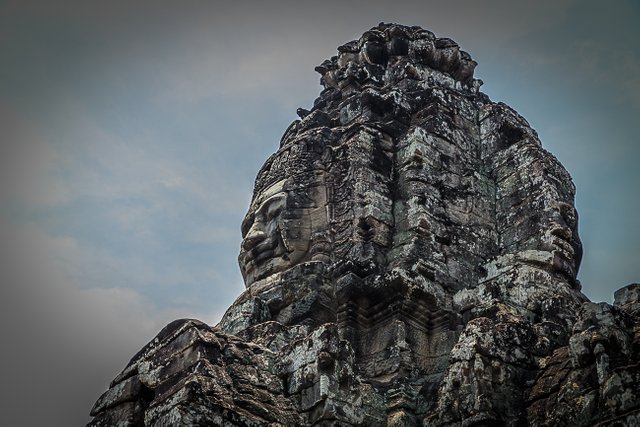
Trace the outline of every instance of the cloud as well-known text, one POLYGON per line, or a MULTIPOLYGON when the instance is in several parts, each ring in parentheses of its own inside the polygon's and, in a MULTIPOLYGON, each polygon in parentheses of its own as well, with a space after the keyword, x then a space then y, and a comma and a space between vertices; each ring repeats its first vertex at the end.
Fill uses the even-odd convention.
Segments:
POLYGON ((204 306, 229 303, 242 288, 235 258, 240 240, 239 223, 248 201, 247 183, 234 181, 222 167, 193 167, 194 160, 206 165, 217 160, 213 155, 207 163, 208 151, 191 146, 189 151, 176 150, 175 141, 162 139, 162 131, 139 134, 136 130, 121 134, 98 123, 79 100, 67 96, 67 102, 61 103, 56 112, 36 125, 9 108, 2 108, 3 123, 8 134, 3 147, 0 193, 5 203, 1 212, 12 223, 32 226, 34 230, 56 237, 30 248, 49 248, 33 253, 33 264, 48 263, 49 270, 61 273, 60 282, 67 282, 75 289, 122 287, 134 290, 160 307, 182 307, 201 312, 204 306), (207 303, 208 296, 217 292, 222 296, 207 303))
MULTIPOLYGON (((627 94, 626 98, 633 102, 636 111, 640 111, 640 50, 633 51, 627 50, 618 51, 613 59, 614 63, 618 64, 618 67, 620 71, 618 84, 621 86, 621 92, 627 94)), ((619 101, 624 105, 624 98, 619 101)))
POLYGON ((577 177, 582 225, 592 230, 582 275, 603 288, 588 294, 597 299, 634 274, 635 262, 624 254, 634 254, 633 218, 622 222, 615 213, 633 211, 632 196, 637 184, 635 134, 625 118, 638 110, 618 108, 638 101, 640 72, 634 15, 624 8, 573 0, 518 3, 510 1, 460 1, 400 2, 328 1, 303 5, 294 1, 217 3, 213 2, 85 2, 76 0, 51 3, 26 0, 0 4, 0 49, 5 59, 0 74, 0 127, 3 133, 0 157, 0 237, 3 243, 0 272, 7 309, 2 313, 7 345, 8 411, 5 425, 80 425, 96 398, 126 361, 169 320, 187 315, 214 323, 242 287, 236 260, 240 221, 248 204, 255 171, 277 144, 297 106, 308 107, 320 89, 313 67, 335 53, 335 48, 381 21, 421 25, 457 41, 479 61, 479 71, 498 100, 507 101, 537 126, 545 143, 577 177), (24 409, 26 395, 39 404, 38 411, 24 409), (609 195, 618 187, 622 197, 609 195))
POLYGON ((618 45, 612 45, 611 40, 599 39, 582 40, 577 42, 573 45, 575 54, 568 59, 572 62, 571 66, 578 70, 582 79, 593 87, 606 89, 615 92, 618 96, 619 105, 640 110, 640 49, 632 49, 623 42, 618 45))
POLYGON ((20 114, 9 105, 0 102, 0 128, 3 134, 0 149, 0 198, 6 203, 15 202, 19 200, 29 204, 34 203, 48 206, 67 199, 67 190, 62 182, 50 179, 52 171, 59 159, 59 155, 52 146, 45 135, 41 133, 37 126, 20 114))
MULTIPOLYGON (((175 318, 199 316, 203 320, 215 325, 223 312, 194 313, 180 308, 161 309, 132 288, 78 289, 73 279, 68 277, 69 271, 59 266, 60 252, 77 254, 76 242, 68 238, 52 237, 30 226, 11 224, 3 220, 0 224, 0 238, 4 243, 0 260, 0 279, 4 285, 2 299, 6 304, 1 313, 4 343, 3 377, 10 390, 3 398, 5 409, 0 417, 6 425, 80 425, 88 420, 88 411, 95 400, 132 355, 167 323, 175 318)), ((81 257, 76 262, 85 262, 81 257)))
POLYGON ((361 1, 329 1, 302 5, 295 1, 257 2, 239 2, 224 4, 188 1, 177 4, 170 2, 111 2, 88 7, 83 1, 58 1, 55 6, 40 2, 25 2, 20 6, 6 7, 6 39, 16 38, 15 22, 31 30, 29 37, 20 38, 30 48, 40 52, 31 59, 46 58, 47 64, 26 62, 21 65, 47 80, 66 79, 69 74, 77 79, 68 86, 76 86, 79 81, 112 74, 122 80, 136 78, 142 85, 152 82, 160 89, 159 98, 193 102, 217 96, 262 96, 266 93, 278 93, 278 104, 288 99, 312 98, 317 92, 318 77, 312 68, 325 58, 335 54, 337 45, 357 36, 364 30, 382 21, 392 21, 429 27, 443 36, 454 36, 468 51, 488 47, 504 48, 509 41, 521 35, 543 31, 563 18, 574 1, 555 1, 521 4, 500 0, 479 3, 471 0, 459 1, 454 9, 447 1, 376 3, 361 1), (43 56, 51 50, 60 53, 60 58, 43 56), (84 40, 72 49, 68 45, 69 40, 84 40), (44 20, 47 25, 32 25, 44 20), (48 74, 34 71, 46 69, 48 74))

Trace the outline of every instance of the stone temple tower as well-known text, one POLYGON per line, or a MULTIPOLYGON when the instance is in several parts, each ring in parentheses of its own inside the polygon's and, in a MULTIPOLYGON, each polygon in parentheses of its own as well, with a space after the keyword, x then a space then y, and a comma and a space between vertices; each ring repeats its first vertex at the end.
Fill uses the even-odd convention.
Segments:
POLYGON ((476 62, 454 42, 418 27, 382 23, 338 49, 338 54, 317 67, 324 88, 310 110, 298 109, 299 118, 285 132, 276 151, 258 172, 251 204, 243 223, 239 264, 247 287, 214 328, 195 320, 175 320, 137 354, 94 406, 92 426, 121 425, 426 425, 622 425, 640 421, 640 285, 630 285, 617 292, 615 305, 589 303, 576 279, 582 251, 574 205, 575 188, 568 173, 553 155, 543 149, 536 133, 517 112, 479 92, 482 82, 473 76, 476 62))

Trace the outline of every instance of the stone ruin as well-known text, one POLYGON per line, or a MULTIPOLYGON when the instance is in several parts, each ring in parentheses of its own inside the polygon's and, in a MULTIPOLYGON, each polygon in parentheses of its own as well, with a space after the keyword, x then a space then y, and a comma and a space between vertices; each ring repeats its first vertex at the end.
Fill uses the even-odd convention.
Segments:
POLYGON ((251 205, 243 223, 239 263, 247 287, 214 328, 196 320, 176 320, 166 327, 131 360, 93 407, 90 426, 267 425, 449 426, 640 425, 640 284, 630 285, 616 292, 614 305, 589 302, 576 279, 581 257, 572 179, 556 158, 542 148, 539 138, 523 117, 506 105, 493 102, 479 90, 482 82, 473 76, 476 62, 453 41, 417 27, 381 24, 338 49, 338 54, 317 67, 324 89, 310 110, 298 109, 299 118, 285 131, 278 148, 258 173, 251 205))

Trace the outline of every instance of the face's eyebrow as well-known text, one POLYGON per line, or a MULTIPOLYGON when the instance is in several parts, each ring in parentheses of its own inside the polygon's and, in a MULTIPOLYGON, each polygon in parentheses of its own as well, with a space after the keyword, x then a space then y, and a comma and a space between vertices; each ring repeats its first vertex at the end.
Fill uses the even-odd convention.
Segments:
POLYGON ((261 203, 256 210, 256 214, 262 214, 269 210, 269 209, 276 201, 280 201, 284 199, 286 195, 285 193, 280 193, 273 195, 268 198, 261 203))

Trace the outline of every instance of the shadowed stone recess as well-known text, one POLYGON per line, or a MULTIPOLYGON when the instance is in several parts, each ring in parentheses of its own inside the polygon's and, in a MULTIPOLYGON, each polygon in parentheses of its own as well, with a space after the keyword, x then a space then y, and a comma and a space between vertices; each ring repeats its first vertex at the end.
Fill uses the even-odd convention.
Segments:
POLYGON ((306 425, 411 426, 640 425, 640 285, 632 284, 616 292, 614 305, 587 301, 576 278, 582 253, 572 179, 556 158, 542 148, 538 135, 515 110, 480 93, 481 81, 473 77, 476 62, 454 42, 418 27, 382 23, 338 49, 338 54, 317 67, 324 88, 310 109, 298 108, 298 117, 284 133, 278 149, 259 170, 251 203, 243 224, 239 265, 247 287, 214 328, 195 320, 175 320, 137 354, 94 405, 90 426, 259 425, 306 425))

